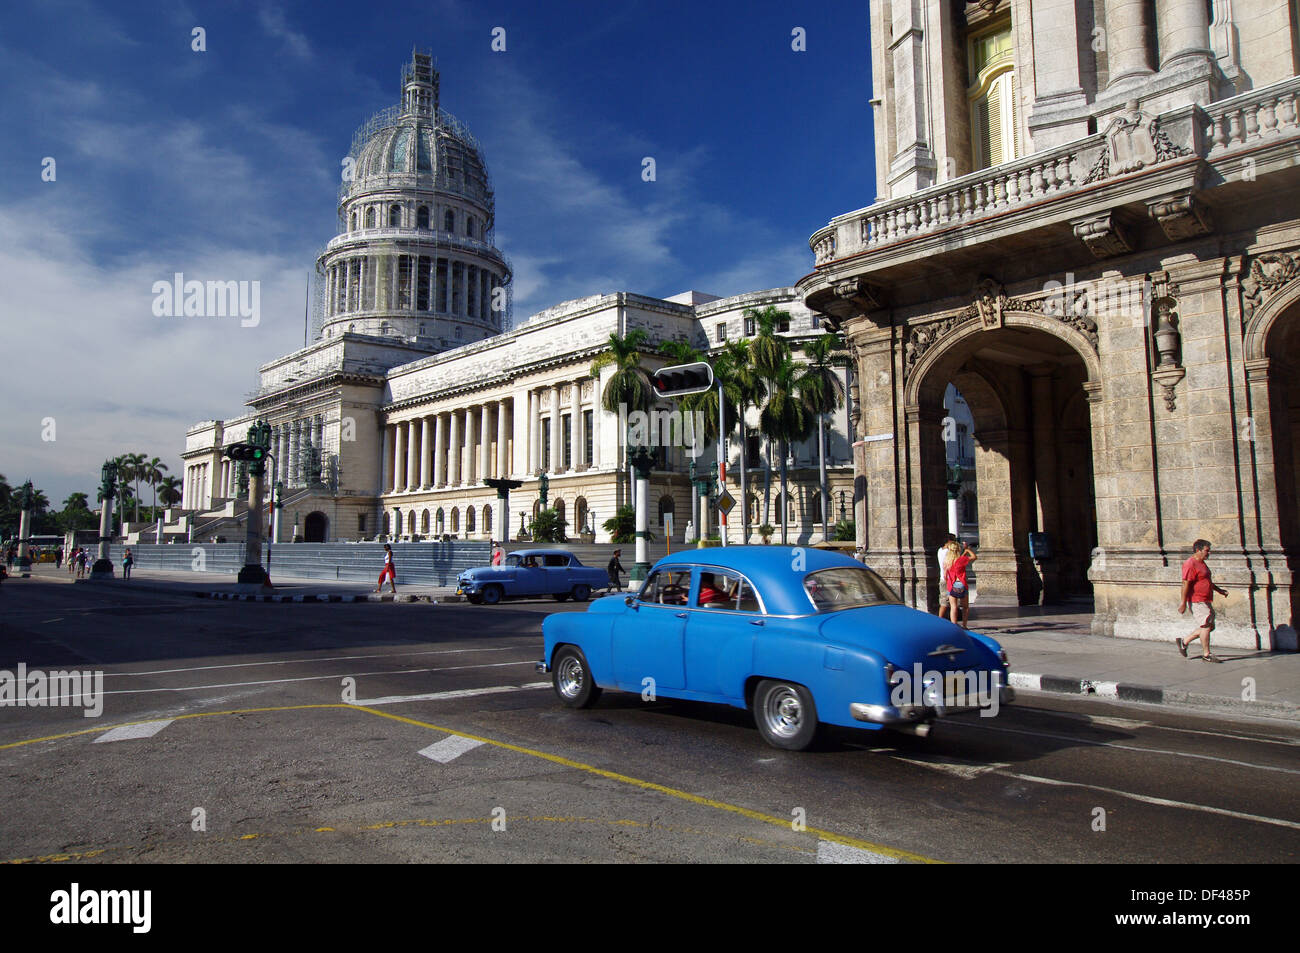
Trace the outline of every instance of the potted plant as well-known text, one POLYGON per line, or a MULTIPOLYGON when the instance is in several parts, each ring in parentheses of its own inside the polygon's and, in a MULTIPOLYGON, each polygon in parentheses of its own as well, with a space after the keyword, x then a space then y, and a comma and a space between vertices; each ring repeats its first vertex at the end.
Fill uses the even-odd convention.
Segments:
POLYGON ((758 529, 764 545, 770 544, 771 538, 775 531, 775 529, 771 524, 763 523, 758 529))

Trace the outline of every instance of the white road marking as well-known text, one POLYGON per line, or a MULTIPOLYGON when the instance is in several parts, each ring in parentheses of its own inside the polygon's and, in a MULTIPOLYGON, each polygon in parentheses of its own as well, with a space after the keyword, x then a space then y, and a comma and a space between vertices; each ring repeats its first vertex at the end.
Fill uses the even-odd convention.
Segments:
POLYGON ((123 726, 111 729, 103 733, 94 739, 94 743, 119 741, 152 737, 173 722, 174 718, 123 726))
POLYGON ((1092 784, 1059 780, 1008 772, 1000 772, 1004 776, 1046 785, 1075 787, 1098 791, 1150 804, 1199 811, 1300 830, 1300 823, 1291 821, 1185 802, 1128 792, 1092 784))
POLYGON ((318 662, 362 660, 376 658, 399 658, 429 655, 449 655, 482 652, 509 651, 512 647, 486 647, 480 648, 449 650, 434 650, 414 652, 386 653, 329 657, 310 657, 265 661, 198 666, 160 670, 104 673, 106 677, 138 676, 147 676, 209 670, 318 662))
POLYGON ((997 732, 1027 735, 1067 742, 1073 745, 1103 747, 1149 754, 1162 754, 1175 757, 1203 760, 1260 770, 1296 775, 1300 775, 1300 770, 1254 763, 1201 754, 1149 747, 1083 739, 1074 736, 989 725, 972 721, 952 721, 948 723, 951 727, 971 728, 997 732))
POLYGON ((374 699, 358 700, 351 704, 359 706, 373 706, 422 701, 435 701, 547 688, 551 688, 551 682, 535 682, 518 686, 510 685, 473 689, 453 690, 441 692, 412 695, 388 696, 374 699))
POLYGON ((819 839, 817 850, 816 863, 821 864, 899 864, 898 858, 843 844, 819 839))
POLYGON ((426 747, 418 752, 420 755, 443 764, 448 763, 465 753, 483 745, 484 742, 461 736, 452 735, 426 747))
POLYGON ((1041 675, 1030 675, 1019 673, 1010 673, 1008 683, 1011 687, 1037 691, 1041 690, 1041 675))
POLYGON ((927 759, 904 757, 894 754, 894 759, 956 776, 968 780, 986 773, 1009 767, 1010 763, 991 763, 983 764, 936 756, 932 759, 927 759))
POLYGON ((41 624, 47 624, 62 621, 64 620, 63 616, 58 618, 44 620, 41 624))
POLYGON ((105 691, 103 695, 130 695, 169 692, 182 692, 301 682, 317 680, 332 680, 337 681, 345 674, 356 678, 372 676, 387 676, 409 674, 422 674, 488 668, 518 666, 536 664, 534 659, 509 662, 447 667, 353 673, 346 673, 230 683, 191 686, 105 691))

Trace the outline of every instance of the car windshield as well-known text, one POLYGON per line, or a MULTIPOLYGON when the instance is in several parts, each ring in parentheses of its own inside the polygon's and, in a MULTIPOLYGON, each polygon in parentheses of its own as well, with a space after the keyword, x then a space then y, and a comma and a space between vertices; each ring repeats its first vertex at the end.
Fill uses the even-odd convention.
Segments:
POLYGON ((512 567, 516 567, 520 564, 521 558, 518 554, 512 554, 506 557, 505 565, 512 567))
POLYGON ((874 572, 865 568, 843 567, 812 572, 804 579, 804 587, 817 610, 824 611, 883 604, 896 604, 902 602, 888 585, 874 572))

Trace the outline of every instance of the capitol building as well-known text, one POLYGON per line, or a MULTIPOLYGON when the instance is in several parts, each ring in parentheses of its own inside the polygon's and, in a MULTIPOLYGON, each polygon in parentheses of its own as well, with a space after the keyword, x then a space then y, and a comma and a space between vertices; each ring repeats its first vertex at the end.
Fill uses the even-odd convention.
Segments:
MULTIPOLYGON (((183 500, 163 534, 195 541, 242 538, 246 508, 235 463, 222 455, 258 419, 270 423, 283 505, 274 541, 317 541, 517 538, 540 507, 539 484, 545 474, 549 505, 562 513, 571 539, 590 531, 599 543, 610 539, 601 524, 631 500, 627 458, 618 415, 603 410, 600 399, 613 367, 592 378, 591 362, 609 349, 609 338, 643 328, 649 339, 643 350, 649 368, 670 362, 654 355, 663 341, 685 341, 706 354, 756 331, 748 311, 774 306, 791 316, 778 331, 793 344, 824 333, 820 315, 806 308, 792 286, 722 298, 693 291, 662 299, 626 292, 593 294, 511 321, 511 264, 494 243, 497 208, 481 144, 440 104, 440 78, 428 55, 416 52, 403 70, 401 103, 374 116, 355 135, 339 200, 340 229, 315 262, 320 302, 318 337, 305 347, 264 364, 245 413, 196 423, 185 436, 183 500), (509 528, 502 527, 493 477, 522 481, 509 498, 509 528)), ((748 453, 751 526, 784 521, 792 541, 823 538, 815 439, 792 447, 788 505, 780 497, 779 465, 757 433, 757 410, 751 410, 748 453)), ((674 535, 679 542, 692 512, 691 457, 683 447, 660 447, 650 483, 650 526, 659 536, 665 514, 675 513, 674 535)), ((830 523, 852 514, 851 407, 833 413, 827 441, 830 523)), ((713 444, 693 459, 702 477, 716 464, 713 444)), ((734 476, 742 448, 730 440, 729 487, 740 498, 734 476)), ((731 518, 730 540, 739 543, 739 509, 731 518)))

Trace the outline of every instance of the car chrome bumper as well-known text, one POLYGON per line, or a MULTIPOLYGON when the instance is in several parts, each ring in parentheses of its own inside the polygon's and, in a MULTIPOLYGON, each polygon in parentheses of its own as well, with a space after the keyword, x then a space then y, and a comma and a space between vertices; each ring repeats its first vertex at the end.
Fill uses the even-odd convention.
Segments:
MULTIPOLYGON (((855 720, 885 725, 912 724, 958 713, 982 710, 982 706, 975 705, 955 706, 934 706, 912 705, 895 706, 860 703, 850 703, 850 713, 855 720)), ((1011 704, 1015 699, 1014 689, 1006 685, 1000 686, 999 697, 999 705, 1011 704)))
POLYGON ((550 668, 548 664, 545 660, 535 662, 534 668, 535 672, 542 673, 550 673, 550 668))

